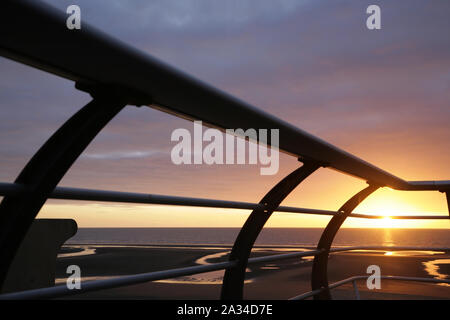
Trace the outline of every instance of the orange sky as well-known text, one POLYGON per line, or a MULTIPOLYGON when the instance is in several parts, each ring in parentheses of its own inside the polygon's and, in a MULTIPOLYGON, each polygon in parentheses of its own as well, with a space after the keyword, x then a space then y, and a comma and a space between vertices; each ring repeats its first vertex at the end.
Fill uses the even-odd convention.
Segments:
MULTIPOLYGON (((76 202, 67 202, 51 199, 41 212, 40 217, 74 217, 81 227, 241 227, 250 211, 244 210, 204 208, 154 205, 141 205, 76 202)), ((180 195, 198 197, 257 202, 270 188, 279 179, 297 166, 297 162, 289 157, 282 154, 282 162, 284 166, 276 176, 259 176, 257 167, 246 170, 250 172, 236 182, 233 170, 238 174, 243 168, 228 166, 214 170, 214 166, 204 168, 205 173, 199 177, 200 185, 192 186, 191 193, 184 193, 180 195), (208 187, 208 183, 219 179, 224 180, 224 184, 228 184, 230 188, 222 186, 217 189, 208 187), (212 179, 209 171, 217 171, 212 179), (232 173, 227 176, 227 171, 232 173)), ((366 186, 364 181, 327 169, 320 169, 289 195, 282 205, 333 210, 337 210, 348 198, 366 186)), ((448 216, 445 194, 438 192, 415 192, 397 191, 387 188, 381 188, 359 206, 354 212, 387 216, 394 215, 439 215, 448 216)), ((450 228, 450 220, 378 220, 349 218, 343 227, 387 227, 450 228)), ((266 227, 324 227, 331 217, 305 214, 283 213, 274 213, 266 227)), ((167 186, 159 189, 170 189, 171 177, 168 177, 167 186)), ((174 171, 182 169, 174 165, 174 171)), ((184 181, 185 186, 191 184, 184 181)), ((119 187, 110 189, 119 190, 119 187)), ((194 173, 191 178, 195 179, 194 173)))
MULTIPOLYGON (((199 3, 195 6, 174 4, 170 1, 141 2, 139 10, 126 0, 116 7, 108 2, 78 0, 85 22, 208 83, 288 122, 405 180, 448 180, 450 157, 450 36, 449 1, 377 1, 382 9, 382 30, 369 31, 365 25, 366 9, 370 1, 289 1, 283 5, 268 0, 257 6, 231 6, 225 1, 199 3)), ((280 180, 299 165, 296 159, 282 154, 278 175, 261 177, 258 166, 241 165, 219 166, 176 166, 170 161, 171 133, 178 128, 192 129, 192 123, 145 107, 137 108, 129 106, 122 111, 96 138, 61 181, 60 186, 173 195, 252 202, 256 203, 280 180)), ((74 89, 74 83, 0 57, 0 89, 2 104, 0 111, 0 182, 12 182, 31 157, 58 127, 90 100, 88 95, 74 89)), ((74 218, 81 227, 241 227, 248 211, 215 209, 56 201, 50 200, 38 216, 74 218)), ((366 186, 365 182, 328 169, 321 169, 310 177, 284 201, 283 205, 336 210, 350 197, 366 186)), ((419 214, 448 215, 444 194, 437 192, 403 192, 380 189, 357 208, 356 212, 383 215, 419 214)), ((330 217, 276 213, 267 224, 273 227, 323 227, 330 217)), ((347 227, 391 226, 449 228, 450 221, 383 221, 348 219, 347 227)), ((66 2, 47 0, 65 12, 66 2)))

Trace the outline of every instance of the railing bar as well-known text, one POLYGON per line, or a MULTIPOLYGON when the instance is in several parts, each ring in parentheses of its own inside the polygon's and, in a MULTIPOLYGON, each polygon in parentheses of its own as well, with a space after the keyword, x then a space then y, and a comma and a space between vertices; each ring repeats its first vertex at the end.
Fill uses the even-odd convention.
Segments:
POLYGON ((352 282, 354 290, 356 300, 360 300, 360 296, 356 281, 357 280, 353 280, 352 282))
POLYGON ((267 256, 261 257, 252 258, 248 259, 248 264, 251 264, 263 262, 268 262, 278 260, 288 259, 292 258, 309 256, 313 256, 320 253, 321 252, 317 250, 313 250, 311 251, 297 252, 293 253, 281 254, 267 256))
POLYGON ((6 183, 0 182, 0 196, 14 196, 19 194, 25 190, 25 188, 21 185, 13 183, 6 183))
MULTIPOLYGON (((423 282, 434 283, 446 283, 450 284, 450 280, 446 279, 427 278, 417 277, 394 276, 393 276, 380 276, 381 279, 386 280, 407 281, 423 282)), ((335 288, 343 285, 347 283, 364 279, 368 279, 369 275, 363 275, 359 276, 354 276, 334 283, 329 286, 330 290, 335 288)))
MULTIPOLYGON (((389 217, 391 219, 446 219, 450 219, 450 216, 446 215, 440 215, 426 216, 412 215, 390 216, 384 216, 364 214, 357 213, 353 213, 348 216, 354 218, 377 219, 381 219, 389 217)), ((281 212, 294 213, 305 214, 328 215, 332 216, 339 213, 339 212, 328 210, 315 209, 305 208, 291 207, 283 206, 279 206, 274 212, 281 212)))
POLYGON ((450 247, 427 247, 405 246, 352 246, 350 247, 334 248, 330 249, 330 252, 341 252, 345 251, 364 250, 371 250, 394 251, 450 251, 450 247))
POLYGON ((318 289, 316 290, 307 292, 294 297, 287 299, 290 300, 303 300, 313 296, 321 292, 322 292, 323 289, 318 289))
POLYGON ((356 281, 368 278, 368 275, 363 275, 361 276, 355 276, 342 280, 341 280, 329 285, 330 290, 335 288, 343 285, 350 282, 355 281, 356 281))
POLYGON ((212 207, 246 209, 260 209, 264 207, 258 204, 243 202, 209 199, 186 197, 172 196, 152 194, 135 193, 127 192, 110 191, 83 189, 62 187, 57 187, 51 195, 51 198, 55 199, 78 200, 96 201, 119 202, 154 204, 191 206, 212 207))
POLYGON ((349 217, 354 218, 374 219, 378 219, 389 218, 395 220, 410 220, 419 219, 417 220, 426 219, 435 220, 444 219, 448 220, 450 217, 442 215, 424 216, 407 215, 403 216, 375 216, 366 214, 362 214, 354 213, 349 215, 349 217))
POLYGON ((446 279, 426 278, 412 277, 396 276, 381 276, 381 279, 388 280, 408 281, 422 282, 437 283, 443 283, 450 284, 450 279, 446 279))
MULTIPOLYGON (((412 281, 430 283, 445 283, 450 284, 450 279, 445 279, 425 278, 415 277, 393 276, 381 276, 380 278, 385 280, 406 281, 412 281)), ((359 276, 353 276, 343 280, 338 281, 328 286, 331 290, 350 282, 354 283, 359 280, 366 279, 370 276, 368 275, 363 275, 359 276)), ((289 298, 289 300, 302 300, 315 295, 321 292, 324 288, 311 291, 307 292, 300 295, 289 298)))
POLYGON ((173 278, 183 276, 221 270, 233 267, 237 265, 237 261, 231 261, 219 263, 182 268, 132 275, 109 279, 88 281, 81 283, 81 289, 75 290, 69 290, 66 285, 60 285, 53 287, 37 289, 11 293, 0 295, 0 300, 12 300, 35 299, 47 299, 71 295, 79 294, 87 292, 132 285, 146 282, 173 278))
MULTIPOLYGON (((62 187, 57 187, 49 197, 53 199, 67 200, 92 201, 130 203, 151 204, 208 207, 235 209, 253 210, 258 209, 263 209, 262 205, 253 203, 223 200, 185 197, 125 192, 62 187)), ((335 211, 284 206, 280 206, 274 211, 277 212, 322 215, 327 215, 332 216, 339 213, 335 211)), ((0 183, 0 196, 8 196, 18 194, 24 190, 22 186, 12 183, 0 183)), ((406 216, 390 216, 391 219, 450 219, 450 215, 426 216, 404 215, 406 216)), ((387 217, 354 213, 349 216, 353 218, 378 219, 387 217)))

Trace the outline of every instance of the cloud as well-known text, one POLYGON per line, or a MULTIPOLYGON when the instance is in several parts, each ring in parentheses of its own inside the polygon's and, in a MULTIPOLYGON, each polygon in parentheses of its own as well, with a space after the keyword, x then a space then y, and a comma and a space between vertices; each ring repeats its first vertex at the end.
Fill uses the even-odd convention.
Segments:
POLYGON ((161 153, 161 151, 154 150, 152 151, 119 151, 107 153, 86 153, 82 155, 84 157, 89 159, 102 160, 120 160, 124 159, 143 158, 147 158, 161 153))

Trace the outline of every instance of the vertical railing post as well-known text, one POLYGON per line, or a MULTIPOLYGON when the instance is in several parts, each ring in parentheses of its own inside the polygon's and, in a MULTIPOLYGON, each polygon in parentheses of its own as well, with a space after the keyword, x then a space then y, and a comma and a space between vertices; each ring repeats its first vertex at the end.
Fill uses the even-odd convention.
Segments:
POLYGON ((359 291, 358 289, 356 280, 353 280, 352 282, 354 290, 356 300, 360 300, 360 296, 359 291))
POLYGON ((116 91, 106 89, 92 94, 94 99, 74 115, 61 127, 56 131, 38 151, 27 164, 15 181, 16 184, 23 186, 24 191, 18 194, 4 197, 0 205, 0 288, 2 286, 13 258, 33 221, 50 194, 75 161, 105 125, 127 105, 127 98, 116 94, 116 91))
POLYGON ((247 263, 252 248, 259 234, 267 221, 280 204, 301 182, 323 165, 316 162, 309 161, 305 161, 302 167, 297 169, 287 176, 268 192, 264 198, 259 202, 265 207, 262 209, 255 209, 250 215, 241 229, 236 239, 229 257, 230 261, 238 260, 238 265, 233 268, 227 269, 224 276, 221 294, 221 298, 225 300, 239 299, 243 299, 243 288, 247 263))
POLYGON ((450 190, 447 190, 445 191, 447 203, 447 207, 449 215, 450 215, 450 190))
POLYGON ((318 244, 317 250, 322 252, 314 257, 311 278, 311 285, 313 290, 323 289, 320 293, 314 296, 314 299, 331 299, 331 295, 328 286, 328 275, 327 277, 328 259, 331 245, 339 229, 346 219, 359 204, 368 196, 380 187, 377 185, 370 185, 362 190, 347 201, 338 211, 339 213, 333 216, 323 232, 318 244))

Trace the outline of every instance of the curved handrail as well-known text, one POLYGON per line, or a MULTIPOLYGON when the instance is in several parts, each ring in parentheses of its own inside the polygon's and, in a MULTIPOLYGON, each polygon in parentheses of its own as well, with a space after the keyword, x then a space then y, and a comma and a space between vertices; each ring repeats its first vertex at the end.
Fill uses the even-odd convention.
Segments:
POLYGON ((359 192, 347 201, 339 210, 340 214, 333 216, 324 230, 317 246, 317 250, 322 251, 321 254, 315 256, 313 263, 311 278, 311 282, 312 290, 325 289, 315 296, 315 299, 330 299, 331 297, 328 286, 327 270, 329 253, 333 240, 341 226, 354 209, 365 199, 380 187, 376 185, 370 185, 359 192))
POLYGON ((241 229, 234 243, 229 259, 238 261, 236 268, 226 270, 223 280, 221 295, 221 299, 231 300, 242 299, 246 268, 249 257, 253 246, 258 236, 262 230, 265 224, 271 216, 274 211, 279 205, 297 186, 318 169, 321 165, 313 162, 305 162, 302 166, 294 171, 284 178, 267 193, 260 202, 265 208, 253 210, 241 229))

